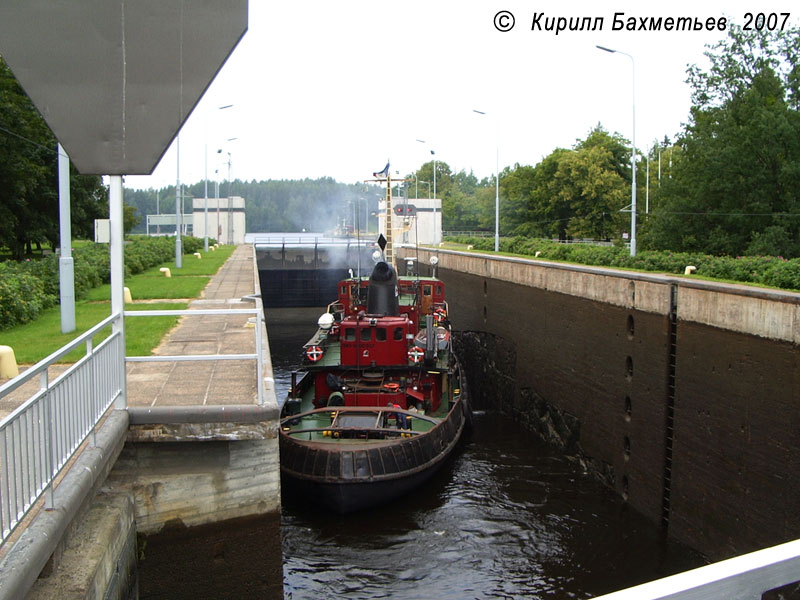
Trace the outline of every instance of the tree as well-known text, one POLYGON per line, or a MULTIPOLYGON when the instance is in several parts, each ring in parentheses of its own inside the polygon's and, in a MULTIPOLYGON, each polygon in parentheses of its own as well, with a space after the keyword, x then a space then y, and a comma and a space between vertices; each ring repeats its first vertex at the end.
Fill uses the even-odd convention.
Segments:
POLYGON ((652 247, 735 255, 753 252, 800 256, 800 105, 799 83, 800 30, 774 31, 745 31, 733 24, 727 38, 707 52, 711 65, 706 71, 697 66, 690 67, 688 81, 693 88, 690 120, 679 140, 679 159, 674 162, 673 177, 662 189, 661 200, 653 214, 645 236, 646 244, 652 247))
MULTIPOLYGON (((56 247, 59 239, 58 214, 58 191, 56 141, 52 133, 2 59, 0 57, 0 244, 8 247, 15 259, 21 259, 33 244, 47 242, 56 247)), ((72 228, 74 236, 89 236, 93 230, 93 220, 103 215, 105 210, 103 203, 104 190, 100 177, 78 175, 71 167, 70 174, 72 228)))
POLYGON ((501 219, 502 231, 518 235, 555 236, 562 240, 572 236, 605 239, 618 236, 624 225, 620 211, 625 205, 630 183, 627 142, 617 135, 611 135, 598 124, 584 140, 579 140, 572 150, 557 149, 535 167, 517 165, 512 169, 505 169, 500 179, 504 202, 501 219))

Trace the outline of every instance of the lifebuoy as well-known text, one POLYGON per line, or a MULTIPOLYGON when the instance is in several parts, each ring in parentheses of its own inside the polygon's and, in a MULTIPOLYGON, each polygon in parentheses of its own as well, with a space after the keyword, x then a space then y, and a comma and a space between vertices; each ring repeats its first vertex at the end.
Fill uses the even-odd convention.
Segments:
POLYGON ((385 383, 383 387, 387 390, 395 392, 399 390, 399 386, 400 387, 398 383, 385 383))
POLYGON ((313 362, 319 361, 322 357, 324 353, 321 347, 315 345, 307 348, 306 351, 306 355, 309 360, 313 362))
POLYGON ((410 361, 416 364, 420 362, 424 356, 424 352, 418 347, 414 346, 408 352, 408 356, 410 361))
POLYGON ((446 319, 447 315, 445 309, 441 308, 437 308, 434 312, 434 318, 436 322, 440 323, 444 321, 446 319))

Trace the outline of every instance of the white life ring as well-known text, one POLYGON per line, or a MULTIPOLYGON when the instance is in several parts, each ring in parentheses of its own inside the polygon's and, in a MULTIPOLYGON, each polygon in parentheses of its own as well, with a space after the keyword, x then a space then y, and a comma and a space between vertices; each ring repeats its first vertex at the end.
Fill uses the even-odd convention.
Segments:
POLYGON ((321 347, 316 345, 306 348, 306 354, 307 358, 312 362, 316 362, 320 360, 324 353, 321 347))

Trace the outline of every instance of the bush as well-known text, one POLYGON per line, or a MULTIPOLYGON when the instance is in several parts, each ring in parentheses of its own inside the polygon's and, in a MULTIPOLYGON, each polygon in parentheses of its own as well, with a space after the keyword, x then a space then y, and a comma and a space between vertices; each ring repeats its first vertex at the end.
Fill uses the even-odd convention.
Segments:
MULTIPOLYGON (((501 238, 499 250, 510 253, 533 256, 539 251, 541 259, 569 262, 588 265, 613 267, 674 274, 683 274, 687 265, 697 266, 697 274, 705 277, 772 286, 783 289, 800 290, 800 259, 786 260, 779 256, 745 256, 741 257, 717 256, 692 253, 676 253, 665 251, 642 251, 632 258, 627 248, 612 246, 599 246, 584 244, 564 244, 547 240, 519 236, 511 238, 501 238)), ((476 251, 490 251, 494 249, 494 238, 472 238, 465 236, 455 236, 447 240, 458 243, 472 245, 476 251)))
MULTIPOLYGON (((59 260, 57 255, 52 254, 38 260, 0 262, 0 330, 34 320, 43 309, 56 305, 60 301, 59 286, 59 260)), ((90 289, 110 281, 110 259, 108 246, 104 244, 86 244, 73 249, 74 269, 74 289, 76 299, 84 298, 90 289)), ((168 261, 174 257, 175 237, 158 237, 134 236, 124 246, 125 276, 135 274, 168 261)), ((190 254, 202 248, 204 242, 201 238, 183 237, 183 253, 190 254)))
POLYGON ((36 318, 43 309, 53 305, 56 298, 47 294, 42 280, 29 271, 31 267, 21 267, 17 265, 25 263, 0 263, 0 328, 5 328, 24 323, 36 318))

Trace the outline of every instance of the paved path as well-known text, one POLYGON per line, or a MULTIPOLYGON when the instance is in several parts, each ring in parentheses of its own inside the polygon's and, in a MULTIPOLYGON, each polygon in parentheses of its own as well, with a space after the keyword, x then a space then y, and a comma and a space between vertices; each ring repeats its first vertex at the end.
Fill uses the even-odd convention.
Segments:
MULTIPOLYGON (((128 406, 168 406, 242 404, 253 404, 257 402, 257 371, 255 360, 129 363, 127 368, 128 406)), ((254 328, 247 315, 211 315, 194 317, 184 316, 153 353, 161 355, 252 354, 255 350, 254 328)), ((189 309, 238 309, 255 307, 255 302, 242 299, 257 292, 254 271, 252 245, 243 245, 238 247, 206 287, 202 298, 191 302, 189 309)))

